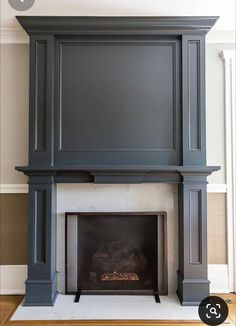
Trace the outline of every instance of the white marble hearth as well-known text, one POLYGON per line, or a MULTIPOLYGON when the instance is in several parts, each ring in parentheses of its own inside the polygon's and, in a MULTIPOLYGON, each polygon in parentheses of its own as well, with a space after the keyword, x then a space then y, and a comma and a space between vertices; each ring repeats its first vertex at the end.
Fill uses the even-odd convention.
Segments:
POLYGON ((124 296, 119 295, 115 296, 105 295, 81 295, 79 303, 74 303, 74 295, 65 295, 59 294, 55 304, 53 307, 24 307, 22 304, 18 307, 11 320, 80 320, 87 319, 85 320, 116 319, 167 320, 199 320, 198 313, 198 307, 193 307, 181 306, 175 294, 171 294, 167 296, 160 296, 161 304, 156 303, 153 296, 124 296))

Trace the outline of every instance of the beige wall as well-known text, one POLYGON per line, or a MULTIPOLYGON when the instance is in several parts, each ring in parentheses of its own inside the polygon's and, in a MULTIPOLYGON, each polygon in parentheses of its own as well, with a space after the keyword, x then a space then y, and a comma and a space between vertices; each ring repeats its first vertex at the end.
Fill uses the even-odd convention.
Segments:
POLYGON ((226 195, 222 193, 208 194, 208 264, 227 264, 227 249, 226 245, 227 241, 226 230, 226 195))
POLYGON ((27 218, 28 203, 27 194, 0 194, 0 265, 16 265, 27 264, 27 254, 28 232, 28 216, 27 218))
POLYGON ((28 54, 28 45, 16 44, 1 44, 1 116, 1 147, 0 157, 1 161, 1 178, 0 183, 5 184, 27 183, 27 179, 20 173, 14 170, 16 165, 27 165, 28 135, 28 77, 29 73, 28 54))

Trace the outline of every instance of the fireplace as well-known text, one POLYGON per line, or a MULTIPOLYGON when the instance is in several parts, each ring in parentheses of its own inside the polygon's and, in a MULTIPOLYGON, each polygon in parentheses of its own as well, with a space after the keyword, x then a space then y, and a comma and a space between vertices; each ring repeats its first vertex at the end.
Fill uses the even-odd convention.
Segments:
POLYGON ((66 294, 77 294, 75 301, 78 301, 81 294, 153 294, 159 303, 159 294, 167 294, 167 236, 166 213, 162 212, 158 213, 152 212, 95 213, 66 213, 66 227, 65 272, 66 294))
MULTIPOLYGON (((26 287, 25 305, 53 305, 57 297, 56 242, 56 229, 57 184, 73 183, 102 185, 115 184, 149 184, 162 183, 178 185, 178 213, 175 217, 178 221, 178 247, 177 294, 182 305, 196 305, 209 294, 209 281, 207 275, 207 218, 206 196, 207 176, 220 168, 206 165, 205 106, 205 35, 219 18, 215 17, 48 17, 18 16, 18 20, 30 37, 29 165, 17 169, 29 177, 29 257, 26 287)), ((109 248, 125 247, 127 252, 135 248, 135 243, 128 244, 128 234, 124 244, 113 239, 108 248, 106 242, 99 242, 88 264, 91 270, 90 287, 94 273, 101 275, 95 289, 109 287, 113 281, 121 287, 125 278, 133 288, 142 279, 137 270, 129 271, 110 269, 107 273, 103 270, 94 270, 101 255, 109 255, 109 248)), ((139 243, 136 249, 141 262, 144 254, 143 266, 154 266, 139 243)), ((148 244, 150 240, 139 237, 140 242, 144 241, 148 244)), ((98 217, 90 218, 92 225, 98 217)), ((81 278, 84 286, 88 280, 81 278)), ((118 205, 114 211, 121 211, 118 205)))

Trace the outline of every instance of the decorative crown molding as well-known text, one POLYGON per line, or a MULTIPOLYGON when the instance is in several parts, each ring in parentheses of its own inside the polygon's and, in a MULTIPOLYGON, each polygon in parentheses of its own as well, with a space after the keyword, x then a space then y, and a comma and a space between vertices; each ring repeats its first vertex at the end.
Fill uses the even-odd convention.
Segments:
POLYGON ((41 34, 43 33, 56 35, 60 34, 81 35, 107 35, 111 34, 122 35, 163 35, 202 34, 206 34, 220 17, 213 16, 164 16, 146 17, 128 16, 124 17, 82 16, 16 16, 17 19, 26 32, 30 35, 33 34, 41 34))

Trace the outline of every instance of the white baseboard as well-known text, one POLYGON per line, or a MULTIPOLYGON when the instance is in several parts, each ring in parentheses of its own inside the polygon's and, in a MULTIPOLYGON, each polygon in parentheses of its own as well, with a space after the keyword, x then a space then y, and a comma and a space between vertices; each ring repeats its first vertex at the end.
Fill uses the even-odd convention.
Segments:
POLYGON ((210 292, 213 293, 228 293, 230 292, 229 287, 229 282, 228 265, 226 264, 209 264, 208 267, 208 278, 210 281, 210 292))
MULTIPOLYGON (((0 294, 3 295, 9 294, 7 295, 25 294, 25 281, 27 277, 27 265, 0 265, 0 294)), ((208 277, 211 283, 210 286, 210 293, 229 293, 228 265, 224 264, 208 264, 208 277)))
POLYGON ((0 294, 3 295, 12 295, 25 294, 25 281, 27 277, 27 265, 0 265, 0 294))

